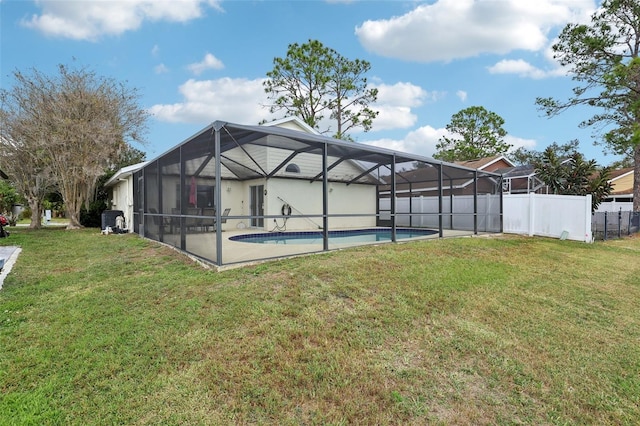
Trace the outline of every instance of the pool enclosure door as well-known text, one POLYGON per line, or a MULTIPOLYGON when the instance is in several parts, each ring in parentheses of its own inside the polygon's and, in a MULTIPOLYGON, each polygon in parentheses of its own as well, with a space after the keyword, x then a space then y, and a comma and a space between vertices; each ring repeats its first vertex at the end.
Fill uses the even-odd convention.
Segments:
POLYGON ((264 228, 264 218, 262 217, 264 214, 264 185, 257 185, 255 186, 250 186, 250 203, 251 227, 264 228))

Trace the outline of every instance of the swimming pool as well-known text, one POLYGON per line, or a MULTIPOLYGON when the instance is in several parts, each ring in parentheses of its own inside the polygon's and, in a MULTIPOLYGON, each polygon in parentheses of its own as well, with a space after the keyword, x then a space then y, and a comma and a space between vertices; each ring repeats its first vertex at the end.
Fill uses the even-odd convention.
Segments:
MULTIPOLYGON (((323 236, 322 231, 303 231, 301 232, 275 232, 238 235, 230 237, 230 240, 239 242, 265 244, 323 244, 323 236)), ((391 229, 387 228, 373 228, 369 229, 345 230, 337 230, 329 231, 329 243, 334 244, 349 244, 391 241, 391 229)), ((438 231, 427 229, 396 228, 396 240, 422 237, 436 234, 438 231)))

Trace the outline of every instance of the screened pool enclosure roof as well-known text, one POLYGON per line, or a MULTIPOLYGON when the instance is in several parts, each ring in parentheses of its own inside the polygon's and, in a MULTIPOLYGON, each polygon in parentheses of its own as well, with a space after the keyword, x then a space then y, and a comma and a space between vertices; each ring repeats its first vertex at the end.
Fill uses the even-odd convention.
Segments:
POLYGON ((148 163, 133 175, 134 231, 146 237, 169 244, 218 266, 285 256, 275 253, 274 247, 261 251, 229 238, 234 234, 262 231, 302 231, 313 229, 322 233, 321 242, 314 246, 287 248, 287 253, 311 253, 336 248, 329 241, 329 231, 373 227, 390 229, 391 241, 396 242, 396 227, 434 229, 439 237, 472 233, 501 231, 501 176, 419 155, 410 154, 273 125, 246 125, 217 121, 148 163))
MULTIPOLYGON (((304 154, 323 155, 325 146, 328 161, 327 168, 327 180, 333 182, 368 184, 390 184, 391 168, 392 163, 396 164, 395 171, 398 184, 416 182, 438 182, 440 178, 438 166, 442 165, 442 180, 466 182, 475 175, 476 170, 418 155, 405 153, 354 142, 343 141, 324 136, 274 126, 244 125, 220 121, 216 121, 169 151, 180 149, 186 175, 215 178, 215 136, 219 134, 220 168, 220 177, 224 179, 245 180, 261 178, 269 179, 284 171, 288 164, 293 163, 304 154), (349 162, 362 171, 358 174, 344 174, 338 166, 344 162, 349 162), (264 153, 268 150, 284 152, 280 161, 272 162, 266 161, 264 153), (410 171, 416 169, 416 162, 420 164, 418 173, 410 171)), ((324 174, 320 171, 310 175, 287 176, 301 179, 322 180, 324 174)), ((494 176, 497 180, 501 175, 485 172, 480 172, 483 177, 494 176)))

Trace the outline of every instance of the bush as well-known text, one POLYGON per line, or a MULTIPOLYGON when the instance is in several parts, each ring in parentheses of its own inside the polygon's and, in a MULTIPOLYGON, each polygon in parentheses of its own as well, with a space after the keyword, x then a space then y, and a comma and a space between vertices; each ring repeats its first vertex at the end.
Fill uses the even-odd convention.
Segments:
POLYGON ((101 216, 104 210, 108 209, 105 200, 97 200, 90 203, 88 211, 84 206, 80 212, 80 225, 87 227, 95 227, 100 228, 102 225, 102 221, 101 216))

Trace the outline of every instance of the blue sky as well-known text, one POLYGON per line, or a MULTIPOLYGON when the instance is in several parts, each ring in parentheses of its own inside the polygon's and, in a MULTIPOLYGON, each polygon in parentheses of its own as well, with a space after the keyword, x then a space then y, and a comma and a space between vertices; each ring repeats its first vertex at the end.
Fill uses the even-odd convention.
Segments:
POLYGON ((104 76, 115 78, 141 90, 143 107, 152 112, 146 146, 141 146, 151 160, 216 120, 250 124, 283 117, 269 113, 262 83, 277 57, 285 57, 288 45, 315 39, 350 59, 370 61, 369 84, 379 89, 378 101, 373 107, 380 112, 370 132, 351 135, 359 142, 417 154, 431 156, 453 113, 477 104, 504 117, 508 143, 540 151, 553 142, 563 143, 579 138, 583 154, 605 166, 619 157, 603 154, 603 146, 594 146, 593 129, 580 129, 577 125, 595 111, 575 109, 550 119, 543 117, 534 104, 536 96, 567 98, 575 84, 551 57, 550 47, 561 28, 568 22, 586 21, 596 7, 595 0, 453 0, 401 1, 327 0, 323 1, 109 0, 68 1, 62 0, 0 0, 0 83, 4 89, 11 85, 13 70, 27 71, 31 67, 54 74, 59 63, 86 66, 104 76))

